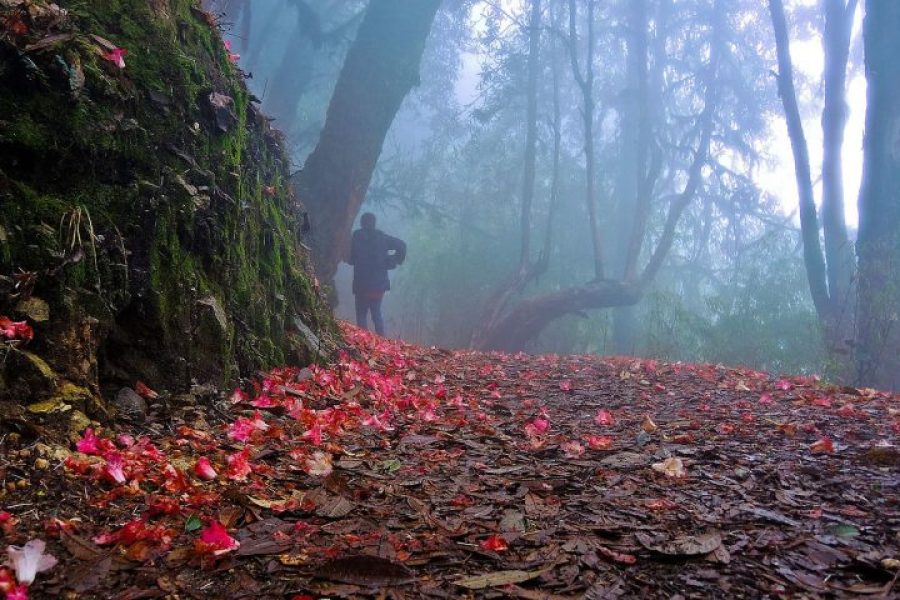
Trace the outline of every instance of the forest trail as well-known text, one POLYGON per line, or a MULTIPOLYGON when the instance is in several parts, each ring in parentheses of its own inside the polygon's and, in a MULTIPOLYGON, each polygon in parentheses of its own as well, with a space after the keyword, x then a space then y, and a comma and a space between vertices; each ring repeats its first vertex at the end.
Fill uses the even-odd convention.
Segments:
MULTIPOLYGON (((30 598, 410 598, 511 597, 518 598, 895 597, 900 563, 899 397, 868 390, 828 387, 806 377, 781 378, 750 370, 634 359, 485 354, 422 348, 382 339, 344 324, 350 346, 337 365, 272 371, 244 392, 170 411, 164 398, 142 388, 154 407, 148 423, 129 431, 91 428, 66 447, 6 438, 1 461, 7 487, 1 518, 4 546, 41 538, 59 564, 35 577, 30 598)), ((0 585, 12 585, 5 570, 0 585)))

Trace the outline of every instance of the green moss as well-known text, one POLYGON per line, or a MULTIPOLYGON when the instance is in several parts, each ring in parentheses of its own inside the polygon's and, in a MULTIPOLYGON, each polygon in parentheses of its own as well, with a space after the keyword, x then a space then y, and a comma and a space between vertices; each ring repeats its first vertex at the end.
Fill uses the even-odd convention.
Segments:
POLYGON ((38 372, 41 376, 49 380, 53 380, 56 378, 56 374, 49 364, 37 355, 30 352, 22 352, 23 355, 28 361, 38 372))

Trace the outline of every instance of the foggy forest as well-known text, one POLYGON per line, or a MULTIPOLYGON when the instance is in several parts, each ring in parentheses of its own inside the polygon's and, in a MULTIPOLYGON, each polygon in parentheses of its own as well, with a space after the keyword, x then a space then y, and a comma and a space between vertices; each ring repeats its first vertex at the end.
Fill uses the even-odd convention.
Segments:
MULTIPOLYGON (((869 209, 859 194, 865 94, 848 97, 850 86, 864 82, 862 15, 855 3, 744 3, 612 2, 569 5, 566 1, 533 5, 523 2, 449 2, 434 18, 422 57, 419 79, 393 118, 366 191, 364 206, 413 247, 385 308, 393 334, 405 340, 448 347, 648 356, 674 360, 717 362, 785 372, 827 373, 843 380, 876 384, 877 356, 894 354, 885 338, 863 343, 856 310, 858 230, 869 209), (851 111, 857 118, 849 140, 844 134, 851 111)), ((263 109, 284 133, 298 171, 316 146, 333 92, 365 3, 231 3, 216 6, 228 16, 229 36, 263 109)), ((353 318, 347 269, 337 268, 338 314, 353 318)), ((315 200, 306 200, 315 223, 315 200)))
POLYGON ((35 598, 726 598, 891 598, 900 592, 900 4, 885 0, 0 0, 0 550, 0 590, 8 600, 35 598))

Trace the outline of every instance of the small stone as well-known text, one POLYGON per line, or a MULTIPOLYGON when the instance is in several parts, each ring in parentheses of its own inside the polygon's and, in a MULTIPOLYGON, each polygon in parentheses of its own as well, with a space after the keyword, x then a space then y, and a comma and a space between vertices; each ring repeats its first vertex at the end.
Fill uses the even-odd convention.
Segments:
POLYGON ((46 414, 58 412, 65 412, 71 409, 71 406, 63 402, 61 398, 57 397, 53 397, 53 398, 43 401, 30 404, 26 407, 29 412, 36 414, 46 414))
POLYGON ((228 331, 228 318, 226 313, 221 304, 215 296, 208 296, 197 301, 197 303, 203 307, 205 313, 213 318, 218 325, 219 333, 224 337, 228 331))
POLYGON ((122 418, 137 421, 143 421, 146 417, 148 409, 146 401, 130 387, 123 387, 118 392, 113 403, 114 407, 122 418))
POLYGON ((294 320, 294 325, 300 333, 307 348, 313 356, 317 356, 324 355, 324 351, 322 343, 320 339, 300 318, 295 316, 294 320))
POLYGON ((187 182, 182 175, 176 173, 175 178, 176 181, 189 196, 193 197, 198 195, 199 191, 197 187, 187 182))
POLYGON ((216 127, 222 134, 227 132, 238 123, 238 119, 233 109, 234 105, 234 99, 227 95, 214 92, 206 96, 206 100, 215 120, 216 127))
POLYGON ((900 560, 893 558, 885 558, 881 560, 881 564, 885 569, 895 571, 900 569, 900 560))
POLYGON ((37 458, 34 463, 34 468, 40 470, 44 470, 48 469, 50 464, 48 460, 43 458, 37 458))
POLYGON ((75 439, 80 439, 81 435, 85 428, 91 426, 91 421, 81 410, 73 410, 69 417, 69 433, 78 437, 75 439))
POLYGON ((22 489, 29 487, 30 484, 28 480, 24 479, 20 480, 15 484, 17 488, 22 489))
POLYGON ((51 367, 41 358, 31 352, 15 350, 8 354, 4 364, 0 366, 0 377, 5 376, 7 384, 11 389, 10 393, 19 396, 23 404, 28 404, 34 400, 42 400, 53 396, 57 390, 57 383, 58 377, 51 367))
POLYGON ((34 322, 47 322, 50 318, 50 312, 49 305, 43 300, 37 297, 32 297, 26 300, 22 300, 15 308, 16 312, 26 316, 34 322))
POLYGON ((866 453, 866 459, 868 463, 888 467, 895 467, 900 466, 900 450, 897 446, 883 445, 878 445, 869 449, 866 453))

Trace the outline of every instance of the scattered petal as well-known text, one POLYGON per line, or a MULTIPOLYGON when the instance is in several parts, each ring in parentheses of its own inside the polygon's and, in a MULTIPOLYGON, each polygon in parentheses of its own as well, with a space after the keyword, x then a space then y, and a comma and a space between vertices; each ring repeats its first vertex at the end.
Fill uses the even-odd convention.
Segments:
POLYGON ((126 66, 124 58, 129 52, 124 48, 116 47, 102 55, 104 59, 116 65, 120 69, 124 69, 126 66))
POLYGON ((212 466, 208 458, 204 457, 197 458, 194 468, 194 472, 197 477, 208 482, 217 478, 217 473, 212 466))
POLYGON ((615 424, 615 419, 611 412, 605 409, 601 409, 597 414, 594 419, 595 423, 600 426, 609 426, 615 424))
POLYGON ((544 434, 548 431, 550 424, 549 420, 539 417, 524 425, 525 432, 528 437, 536 437, 544 434))
POLYGON ((205 554, 220 555, 236 549, 240 546, 240 543, 228 534, 226 529, 216 520, 211 520, 208 526, 201 531, 200 539, 195 542, 195 549, 198 553, 205 554))
POLYGON ((40 539, 32 539, 22 547, 10 545, 6 548, 9 558, 9 564, 15 572, 17 581, 22 584, 29 585, 34 581, 36 574, 50 569, 57 564, 57 560, 54 556, 45 553, 46 543, 40 539))
POLYGON ((820 439, 809 446, 810 451, 814 454, 828 453, 832 453, 834 450, 833 441, 827 436, 820 439))
POLYGON ((486 550, 496 552, 502 552, 508 550, 509 546, 505 539, 498 535, 494 534, 479 543, 481 547, 486 550))
POLYGON ((681 478, 686 476, 686 472, 682 460, 676 457, 671 457, 659 462, 651 464, 652 469, 669 477, 676 478, 681 478))
POLYGON ((330 454, 320 451, 315 451, 312 456, 306 459, 305 464, 305 469, 308 474, 314 476, 321 476, 323 477, 329 475, 333 471, 332 462, 332 458, 330 454))
POLYGON ((614 438, 607 436, 602 436, 590 435, 586 437, 589 448, 593 450, 606 450, 611 448, 614 438))
POLYGON ((582 456, 586 450, 578 441, 569 441, 561 444, 560 447, 564 452, 566 457, 572 459, 576 459, 582 456))

